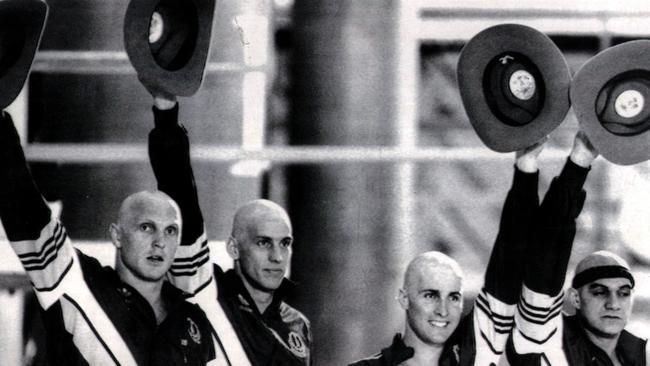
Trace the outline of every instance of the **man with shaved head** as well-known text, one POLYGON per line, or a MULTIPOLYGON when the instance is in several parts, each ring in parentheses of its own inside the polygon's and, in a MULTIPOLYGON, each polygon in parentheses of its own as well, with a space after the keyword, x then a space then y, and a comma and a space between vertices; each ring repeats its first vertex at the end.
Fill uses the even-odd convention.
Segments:
POLYGON ((541 241, 547 240, 552 233, 533 233, 534 228, 541 212, 555 212, 551 217, 551 224, 562 224, 567 218, 574 219, 582 207, 582 187, 594 155, 584 133, 576 135, 574 147, 560 175, 553 181, 540 206, 537 194, 538 170, 538 156, 543 147, 544 140, 516 153, 515 171, 512 185, 503 207, 499 231, 486 270, 484 284, 468 314, 462 316, 463 294, 462 273, 456 261, 439 252, 428 252, 415 257, 406 269, 403 287, 399 290, 398 301, 407 314, 404 335, 396 334, 392 344, 374 356, 355 362, 353 366, 422 365, 487 366, 497 365, 502 358, 508 337, 513 328, 515 313, 526 271, 525 266, 533 234, 541 241))
POLYGON ((43 312, 49 362, 53 365, 205 365, 216 358, 209 321, 199 307, 185 301, 185 294, 164 280, 171 265, 180 240, 182 224, 179 208, 169 196, 162 192, 139 192, 127 197, 121 205, 116 222, 110 225, 111 240, 117 249, 115 269, 104 267, 95 259, 74 248, 61 223, 52 214, 37 188, 29 171, 17 132, 9 115, 4 111, 0 117, 0 217, 10 243, 28 274, 43 312))
POLYGON ((311 364, 311 335, 309 321, 305 316, 284 301, 296 286, 286 277, 291 258, 293 241, 291 221, 284 209, 271 201, 259 199, 248 202, 239 207, 234 215, 231 234, 226 243, 228 253, 234 260, 234 269, 224 272, 220 267, 209 260, 210 255, 190 159, 189 140, 185 128, 178 123, 178 104, 174 97, 161 92, 150 91, 154 99, 153 115, 155 127, 149 135, 149 152, 151 164, 160 190, 165 192, 177 202, 181 210, 184 224, 184 229, 179 250, 169 273, 171 281, 177 286, 193 295, 192 301, 200 305, 207 315, 219 338, 228 359, 234 365, 268 365, 299 366, 311 364))
POLYGON ((406 311, 406 324, 403 342, 411 346, 415 350, 413 358, 407 362, 415 365, 430 364, 439 358, 440 348, 423 346, 432 344, 444 345, 458 325, 461 319, 463 294, 462 289, 463 274, 459 266, 454 260, 442 253, 433 251, 421 254, 411 261, 406 270, 403 287, 399 291, 398 297, 400 304, 406 311), (430 299, 440 299, 440 304, 434 304, 430 299))

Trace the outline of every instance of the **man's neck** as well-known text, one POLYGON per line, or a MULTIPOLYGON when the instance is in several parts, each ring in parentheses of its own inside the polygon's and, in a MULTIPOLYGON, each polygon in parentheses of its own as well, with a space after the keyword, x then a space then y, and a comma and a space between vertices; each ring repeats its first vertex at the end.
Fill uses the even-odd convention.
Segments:
POLYGON ((443 345, 432 345, 425 343, 412 331, 407 324, 403 340, 406 346, 412 347, 414 350, 414 356, 400 364, 404 366, 431 365, 438 365, 439 360, 443 350, 443 345))
POLYGON ((590 341, 603 350, 609 357, 612 362, 616 365, 620 364, 620 363, 616 354, 616 348, 620 334, 613 337, 608 337, 600 336, 585 328, 585 333, 590 341))
POLYGON ((271 303, 273 301, 274 291, 266 291, 258 289, 251 285, 238 267, 234 269, 243 283, 246 289, 253 300, 260 314, 263 314, 271 303))
POLYGON ((161 295, 163 280, 157 281, 155 282, 142 280, 131 273, 128 269, 121 265, 118 264, 116 268, 118 275, 122 281, 134 288, 141 295, 145 298, 152 308, 156 318, 157 324, 160 324, 165 318, 167 314, 166 307, 161 295))

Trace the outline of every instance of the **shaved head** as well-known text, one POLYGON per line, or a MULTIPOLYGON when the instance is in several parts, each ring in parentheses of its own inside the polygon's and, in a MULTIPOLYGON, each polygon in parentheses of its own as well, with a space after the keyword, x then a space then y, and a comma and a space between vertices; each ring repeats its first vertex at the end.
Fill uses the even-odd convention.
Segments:
POLYGON ((463 279, 463 274, 461 269, 457 262, 443 253, 436 251, 429 251, 421 254, 415 257, 409 264, 405 272, 403 288, 407 289, 416 284, 421 278, 425 277, 425 273, 433 269, 447 270, 454 274, 459 278, 463 279))
POLYGON ((120 207, 116 223, 111 224, 110 229, 111 238, 117 249, 116 269, 121 279, 134 287, 143 282, 160 282, 170 267, 180 240, 182 222, 180 210, 175 201, 166 194, 159 191, 142 191, 133 194, 124 199, 120 207))
POLYGON ((235 271, 240 277, 260 308, 265 306, 260 299, 269 299, 268 295, 277 290, 283 281, 288 269, 292 254, 292 227, 289 217, 284 209, 275 203, 265 199, 257 199, 246 203, 238 208, 234 216, 231 236, 227 244, 228 253, 235 261, 235 271))
POLYGON ((159 191, 140 191, 130 195, 123 200, 118 213, 117 223, 122 226, 132 221, 134 216, 139 213, 154 210, 174 210, 180 219, 180 209, 173 199, 163 192, 159 191))
POLYGON ((282 222, 291 230, 292 226, 288 215, 282 207, 272 201, 263 199, 257 199, 248 202, 239 207, 234 216, 231 234, 235 239, 249 233, 250 229, 257 227, 262 223, 272 221, 277 221, 282 222))
POLYGON ((422 343, 434 347, 442 347, 458 325, 462 314, 463 297, 462 284, 463 274, 457 262, 441 252, 431 251, 419 255, 410 262, 405 272, 403 288, 399 292, 399 301, 406 314, 405 344, 414 345, 422 343))

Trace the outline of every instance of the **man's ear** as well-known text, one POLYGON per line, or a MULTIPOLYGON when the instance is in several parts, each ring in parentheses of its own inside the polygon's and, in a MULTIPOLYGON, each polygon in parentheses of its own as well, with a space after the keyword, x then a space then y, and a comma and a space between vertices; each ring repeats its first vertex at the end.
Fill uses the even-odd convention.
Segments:
POLYGON ((581 304, 579 295, 578 290, 573 288, 569 288, 567 293, 570 304, 576 309, 580 309, 581 304))
POLYGON ((229 237, 226 243, 226 248, 229 255, 233 260, 238 260, 239 258, 239 250, 236 239, 231 236, 232 237, 229 237))
POLYGON ((405 289, 399 289, 398 296, 398 298, 397 298, 401 306, 404 310, 408 310, 410 304, 409 303, 408 295, 405 289))
POLYGON ((113 223, 109 226, 109 230, 112 242, 115 246, 116 248, 120 249, 122 245, 121 242, 121 232, 120 228, 117 224, 113 223))

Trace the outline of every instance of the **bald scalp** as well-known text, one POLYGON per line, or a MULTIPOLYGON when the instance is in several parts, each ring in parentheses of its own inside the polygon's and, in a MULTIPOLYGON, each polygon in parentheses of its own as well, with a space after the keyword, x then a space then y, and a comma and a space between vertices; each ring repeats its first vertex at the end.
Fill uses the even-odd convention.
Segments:
POLYGON ((231 236, 234 238, 240 238, 248 233, 250 228, 258 226, 261 222, 276 221, 280 221, 286 224, 290 231, 292 231, 292 226, 289 216, 283 208, 277 204, 269 200, 261 199, 257 199, 248 202, 239 207, 234 215, 231 236))
POLYGON ((420 278, 422 278, 429 269, 434 269, 443 271, 447 270, 453 273, 462 280, 463 274, 461 269, 457 262, 448 256, 441 252, 435 251, 428 251, 417 256, 408 264, 404 277, 403 289, 407 290, 418 283, 420 278))
POLYGON ((181 218, 180 209, 174 200, 162 191, 140 191, 127 196, 122 202, 119 209, 117 223, 121 226, 125 225, 132 221, 133 216, 150 209, 173 209, 180 220, 181 218))

